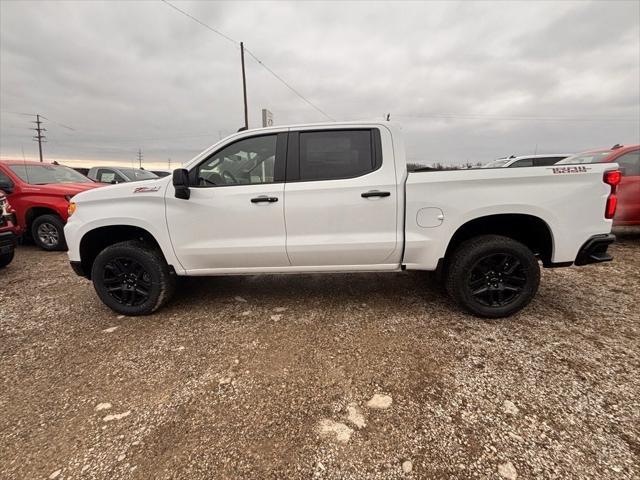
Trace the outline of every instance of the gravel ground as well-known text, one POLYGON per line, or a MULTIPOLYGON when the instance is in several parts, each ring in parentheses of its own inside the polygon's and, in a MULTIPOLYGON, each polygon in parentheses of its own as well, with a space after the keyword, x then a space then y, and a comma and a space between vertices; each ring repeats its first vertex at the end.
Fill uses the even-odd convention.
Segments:
POLYGON ((0 274, 0 479, 53 478, 250 478, 254 479, 532 478, 632 479, 640 475, 640 229, 624 229, 612 249, 616 261, 602 265, 544 271, 540 292, 525 312, 504 321, 482 321, 459 312, 424 273, 234 277, 186 280, 170 305, 151 317, 120 318, 99 302, 90 283, 72 274, 65 253, 48 253, 22 246, 14 263, 0 274))

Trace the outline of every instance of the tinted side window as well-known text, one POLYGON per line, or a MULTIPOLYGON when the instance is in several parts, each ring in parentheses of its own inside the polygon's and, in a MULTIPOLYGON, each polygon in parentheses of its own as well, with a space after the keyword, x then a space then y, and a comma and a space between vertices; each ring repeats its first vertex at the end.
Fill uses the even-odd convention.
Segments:
POLYGON ((553 165, 562 159, 561 157, 546 157, 542 158, 539 158, 533 159, 534 166, 548 166, 553 165))
POLYGON ((372 143, 372 135, 370 130, 342 130, 338 131, 301 132, 299 136, 299 147, 300 177, 301 181, 353 178, 373 171, 375 167, 372 143))
POLYGON ((277 134, 246 138, 234 143, 217 152, 199 165, 196 170, 196 185, 205 187, 214 186, 240 185, 274 183, 275 177, 277 134))
POLYGON ((625 172, 624 171, 625 176, 640 176, 640 150, 636 151, 629 152, 625 154, 618 158, 615 162, 618 163, 621 168, 624 168, 625 172))
POLYGON ((510 167, 529 167, 533 166, 533 160, 531 159, 523 159, 517 161, 510 165, 510 167))
MULTIPOLYGON (((6 190, 10 190, 12 189, 14 185, 12 180, 5 174, 1 171, 0 172, 0 188, 1 190, 3 186, 6 190)), ((4 192, 7 193, 9 192, 4 192)))

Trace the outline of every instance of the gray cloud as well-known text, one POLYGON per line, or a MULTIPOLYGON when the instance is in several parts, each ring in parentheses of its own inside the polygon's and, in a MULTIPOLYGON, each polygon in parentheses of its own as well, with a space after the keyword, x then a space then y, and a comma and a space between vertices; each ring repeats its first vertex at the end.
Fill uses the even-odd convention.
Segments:
MULTIPOLYGON (((466 161, 488 161, 502 155, 554 151, 568 152, 616 143, 640 143, 640 3, 630 2, 409 2, 405 3, 333 2, 175 2, 180 7, 234 39, 243 40, 250 50, 313 102, 338 120, 381 118, 387 112, 404 125, 409 157, 412 161, 458 163, 466 161)), ((242 103, 238 47, 159 2, 4 2, 0 3, 0 157, 35 156, 37 149, 27 129, 29 118, 11 112, 40 112, 51 120, 74 127, 74 132, 47 121, 49 141, 44 150, 49 158, 131 162, 140 146, 149 162, 184 161, 242 124, 242 103)), ((273 110, 277 124, 323 121, 323 117, 292 93, 249 57, 247 67, 251 126, 259 127, 261 107, 273 110)))

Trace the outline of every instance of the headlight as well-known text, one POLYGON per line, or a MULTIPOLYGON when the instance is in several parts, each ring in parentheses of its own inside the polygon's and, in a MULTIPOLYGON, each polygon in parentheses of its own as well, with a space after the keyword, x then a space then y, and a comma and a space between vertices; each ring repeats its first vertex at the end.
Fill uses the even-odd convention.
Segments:
POLYGON ((68 206, 68 216, 71 217, 76 210, 76 203, 74 202, 70 202, 68 206))

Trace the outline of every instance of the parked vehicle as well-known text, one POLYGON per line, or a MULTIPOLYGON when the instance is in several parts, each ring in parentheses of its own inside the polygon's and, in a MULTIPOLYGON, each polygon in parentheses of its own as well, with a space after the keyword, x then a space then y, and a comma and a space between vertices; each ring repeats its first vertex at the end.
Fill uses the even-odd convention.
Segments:
POLYGON ((617 189, 616 196, 618 205, 614 222, 614 226, 621 226, 640 225, 640 145, 625 146, 617 144, 610 148, 593 150, 577 154, 561 161, 558 165, 580 165, 600 163, 618 163, 622 177, 617 189))
POLYGON ((81 167, 70 167, 72 168, 83 175, 83 176, 87 176, 88 172, 89 172, 89 168, 81 167))
POLYGON ((15 226, 15 215, 9 203, 4 192, 0 189, 0 269, 10 264, 14 257, 17 235, 17 229, 15 226))
POLYGON ((509 157, 496 160, 485 165, 481 168, 506 168, 523 167, 546 166, 554 165, 556 163, 570 156, 570 154, 548 154, 546 155, 511 156, 509 157))
POLYGON ((46 163, 9 160, 1 160, 0 165, 0 189, 5 191, 10 202, 16 213, 18 233, 22 234, 26 233, 31 235, 36 245, 46 250, 64 250, 66 246, 63 229, 66 221, 69 202, 75 194, 101 186, 68 167, 46 163))
POLYGON ((168 176, 172 174, 172 172, 171 171, 161 170, 152 170, 152 174, 153 173, 158 177, 160 178, 168 176))
POLYGON ((112 167, 92 167, 87 174, 88 178, 101 183, 114 184, 154 179, 159 178, 155 173, 143 169, 112 167))
POLYGON ((168 178, 149 181, 142 185, 119 185, 79 194, 70 205, 71 217, 65 228, 71 265, 76 272, 92 280, 97 294, 108 307, 127 316, 153 313, 172 296, 176 275, 206 275, 361 271, 438 270, 443 274, 448 292, 463 308, 482 317, 504 317, 525 307, 536 293, 540 279, 539 260, 546 267, 580 265, 611 260, 606 250, 615 237, 610 234, 614 206, 612 193, 620 177, 615 165, 595 165, 590 169, 574 167, 407 172, 402 132, 390 123, 339 123, 270 128, 239 132, 212 146, 168 178))

